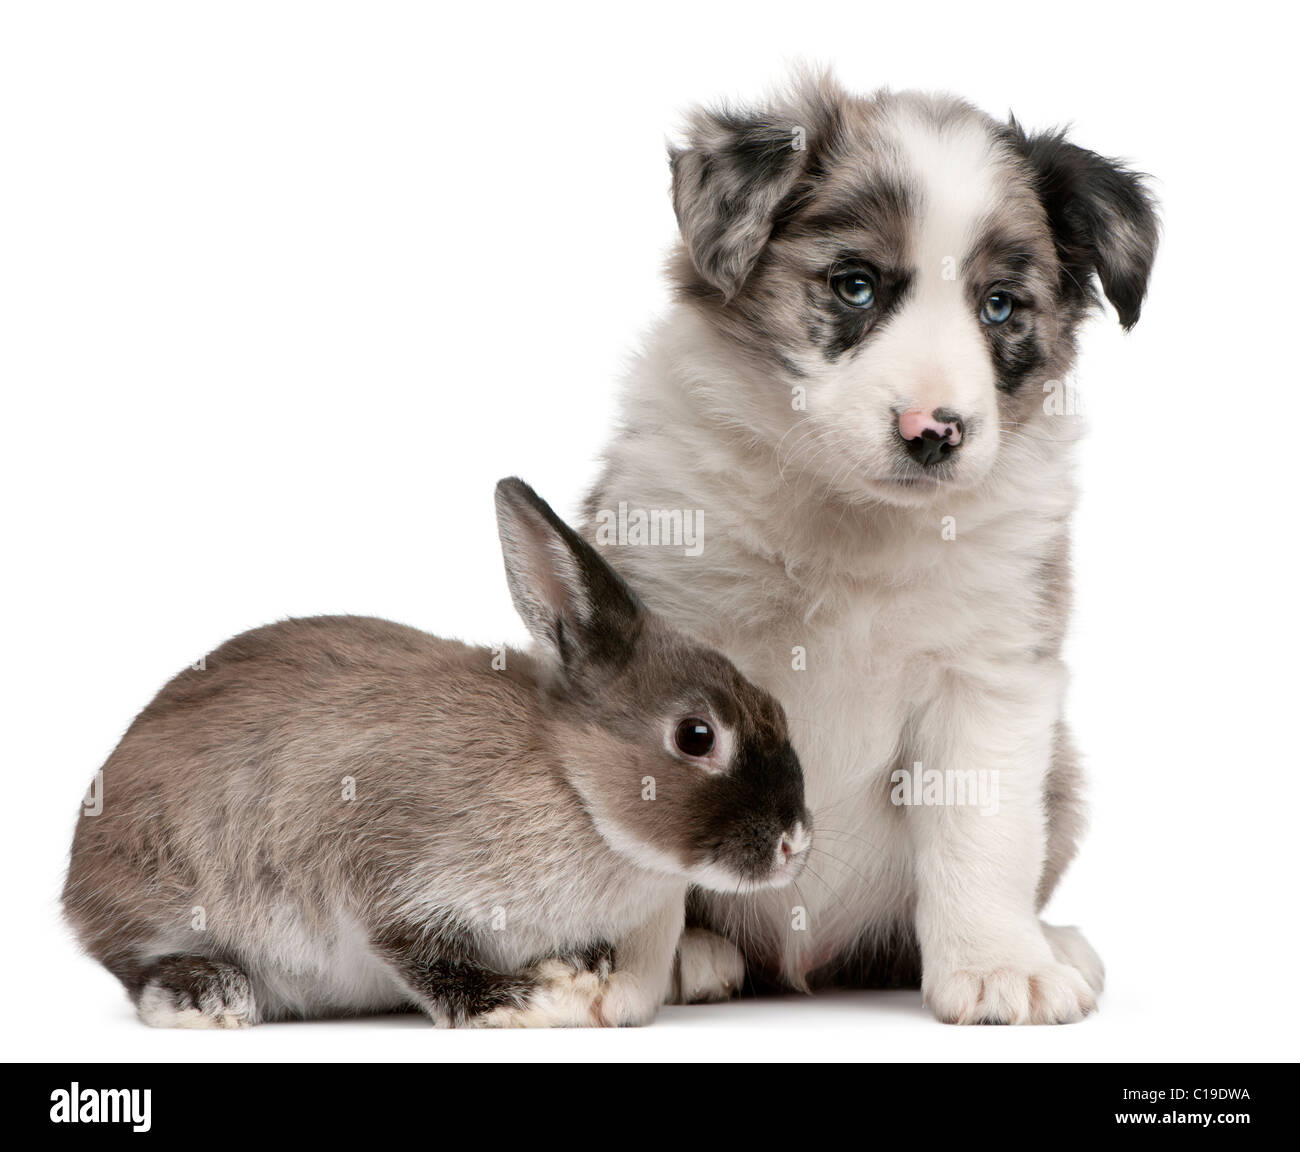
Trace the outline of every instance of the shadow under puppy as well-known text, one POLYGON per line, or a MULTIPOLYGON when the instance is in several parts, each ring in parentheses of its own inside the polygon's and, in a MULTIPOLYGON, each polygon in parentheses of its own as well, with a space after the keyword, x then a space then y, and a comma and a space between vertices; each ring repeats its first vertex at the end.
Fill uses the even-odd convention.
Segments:
POLYGON ((671 989, 688 883, 738 890, 789 883, 802 867, 811 838, 801 771, 780 705, 742 677, 726 658, 688 639, 645 609, 620 577, 523 482, 508 478, 496 487, 498 524, 513 601, 537 644, 532 652, 493 653, 372 617, 292 619, 242 634, 172 680, 137 718, 102 769, 102 811, 79 818, 64 895, 65 912, 85 948, 122 981, 146 1024, 180 1027, 242 1027, 264 1020, 420 1008, 442 1025, 505 1026, 635 1025, 649 1022, 671 989))

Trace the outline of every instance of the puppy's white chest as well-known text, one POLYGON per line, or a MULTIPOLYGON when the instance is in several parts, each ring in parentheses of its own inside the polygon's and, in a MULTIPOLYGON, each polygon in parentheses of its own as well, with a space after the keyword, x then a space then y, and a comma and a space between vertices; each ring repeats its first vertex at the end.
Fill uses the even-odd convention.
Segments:
POLYGON ((728 652, 747 673, 782 700, 805 775, 806 800, 814 822, 814 850, 806 879, 800 881, 797 892, 781 891, 760 897, 773 921, 798 921, 800 906, 807 912, 802 928, 781 935, 799 956, 786 959, 787 968, 807 968, 840 952, 866 925, 894 923, 905 914, 911 894, 911 858, 901 812, 890 803, 889 774, 905 750, 907 719, 923 697, 935 663, 902 635, 912 608, 864 600, 851 603, 845 612, 781 629, 779 638, 740 634, 728 652))

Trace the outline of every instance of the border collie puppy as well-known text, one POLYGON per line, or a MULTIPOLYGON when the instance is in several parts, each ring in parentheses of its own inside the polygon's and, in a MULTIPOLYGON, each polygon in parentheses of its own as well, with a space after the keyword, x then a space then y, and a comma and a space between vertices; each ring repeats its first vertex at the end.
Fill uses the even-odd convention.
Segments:
POLYGON ((1032 135, 954 98, 906 92, 851 96, 826 76, 807 76, 765 107, 697 110, 671 156, 673 200, 682 238, 670 264, 678 298, 635 366, 622 397, 621 426, 586 505, 586 532, 652 608, 721 650, 784 703, 805 774, 817 845, 799 885, 778 891, 696 894, 680 956, 682 989, 700 999, 725 995, 747 971, 751 986, 820 987, 917 983, 940 1020, 967 1023, 1076 1022, 1095 1008, 1103 965, 1078 931, 1044 924, 1038 916, 1075 851, 1082 824, 1079 769, 1063 717, 1062 637, 1066 622, 1076 421, 1069 380, 1080 323, 1105 294, 1125 329, 1137 322, 1158 240, 1154 204, 1139 175, 1054 133, 1032 135), (639 517, 666 531, 628 535, 620 526, 639 517), (689 516, 695 538, 683 543, 668 528, 689 516))

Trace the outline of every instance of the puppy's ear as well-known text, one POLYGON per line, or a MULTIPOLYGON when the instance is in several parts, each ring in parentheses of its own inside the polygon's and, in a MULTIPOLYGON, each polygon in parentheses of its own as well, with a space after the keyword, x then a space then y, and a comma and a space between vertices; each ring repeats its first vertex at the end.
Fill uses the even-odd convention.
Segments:
POLYGON ((1012 139, 1036 173, 1039 195, 1045 207, 1067 277, 1074 277, 1073 291, 1085 291, 1094 270, 1108 299, 1115 308, 1125 330, 1133 327, 1139 317, 1158 241, 1158 225, 1154 199, 1144 185, 1141 176, 1117 162, 1069 143, 1061 131, 1027 136, 1012 117, 1009 126, 1012 139))
POLYGON ((499 532, 510 591, 516 608, 529 631, 547 656, 569 676, 593 664, 604 667, 620 665, 630 657, 642 624, 642 606, 620 576, 523 481, 513 477, 499 481, 495 495, 499 532))
POLYGON ((699 108, 688 117, 685 146, 669 148, 673 203, 685 247, 698 274, 728 301, 738 293, 770 236, 778 207, 795 193, 815 151, 827 138, 839 91, 828 76, 809 76, 798 79, 790 96, 764 109, 699 108))

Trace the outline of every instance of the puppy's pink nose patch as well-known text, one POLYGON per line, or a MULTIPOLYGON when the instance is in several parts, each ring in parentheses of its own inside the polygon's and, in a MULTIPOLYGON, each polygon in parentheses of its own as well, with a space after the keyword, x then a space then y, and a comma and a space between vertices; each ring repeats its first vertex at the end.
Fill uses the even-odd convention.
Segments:
POLYGON ((917 440, 929 432, 932 439, 945 440, 954 447, 961 442, 962 428, 959 422, 937 420, 934 415, 915 410, 910 410, 900 414, 898 421, 900 435, 906 440, 917 440))

